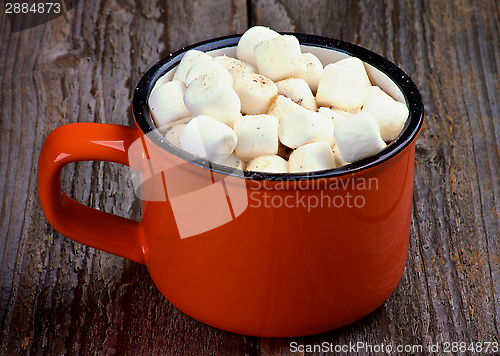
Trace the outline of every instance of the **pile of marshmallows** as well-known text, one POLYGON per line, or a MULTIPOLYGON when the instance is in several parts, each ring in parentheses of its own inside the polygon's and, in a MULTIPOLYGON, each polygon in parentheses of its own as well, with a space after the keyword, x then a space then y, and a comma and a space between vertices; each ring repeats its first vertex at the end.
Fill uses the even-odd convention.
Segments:
POLYGON ((254 26, 243 34, 237 46, 237 59, 225 56, 212 57, 204 52, 192 50, 185 53, 171 80, 156 88, 150 95, 149 108, 156 126, 172 144, 196 156, 224 165, 253 171, 277 173, 295 173, 331 169, 375 155, 399 135, 408 116, 407 106, 395 100, 378 87, 372 85, 361 60, 351 57, 323 66, 319 59, 311 53, 302 53, 297 37, 282 35, 266 27, 254 26))

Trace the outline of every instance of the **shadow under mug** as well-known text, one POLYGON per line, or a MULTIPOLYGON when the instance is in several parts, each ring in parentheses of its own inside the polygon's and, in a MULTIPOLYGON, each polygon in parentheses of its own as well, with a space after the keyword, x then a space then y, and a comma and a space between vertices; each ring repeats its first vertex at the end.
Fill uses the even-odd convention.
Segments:
POLYGON ((336 169, 310 173, 272 174, 233 170, 192 156, 169 143, 156 129, 149 114, 147 102, 153 88, 169 79, 186 51, 196 49, 215 55, 235 56, 239 36, 221 37, 187 47, 158 62, 142 77, 134 93, 133 110, 137 128, 111 124, 79 123, 64 125, 54 130, 47 138, 40 153, 38 171, 38 192, 42 208, 48 221, 57 231, 78 242, 146 265, 157 287, 170 302, 189 316, 214 327, 241 334, 268 337, 294 337, 320 333, 347 325, 367 315, 383 303, 395 289, 405 268, 408 247, 412 202, 415 142, 423 121, 423 103, 417 87, 409 77, 390 61, 366 49, 337 40, 313 35, 294 34, 300 40, 302 51, 314 53, 325 65, 352 55, 363 60, 371 80, 396 99, 408 105, 409 117, 400 136, 377 155, 336 169), (109 161, 126 165, 139 172, 138 183, 142 204, 142 220, 137 222, 88 207, 68 197, 61 188, 60 171, 67 163, 92 160, 109 161))

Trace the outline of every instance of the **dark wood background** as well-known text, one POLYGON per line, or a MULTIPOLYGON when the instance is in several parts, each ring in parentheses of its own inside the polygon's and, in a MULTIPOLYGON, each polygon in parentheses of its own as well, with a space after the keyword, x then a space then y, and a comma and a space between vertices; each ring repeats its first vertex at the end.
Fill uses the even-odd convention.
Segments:
MULTIPOLYGON (((375 345, 423 345, 423 354, 432 354, 427 347, 435 344, 449 342, 500 342, 500 4, 495 0, 358 0, 352 1, 328 0, 83 0, 65 16, 31 29, 12 34, 3 6, 0 21, 0 354, 10 355, 290 355, 290 342, 308 346, 325 342, 342 345, 359 342, 375 345), (247 337, 218 330, 193 320, 173 307, 156 289, 145 267, 73 242, 58 233, 46 222, 37 199, 36 177, 38 153, 45 138, 55 127, 72 122, 101 122, 134 125, 130 103, 137 80, 156 61, 182 46, 216 36, 244 32, 250 25, 267 25, 276 30, 319 34, 359 44, 392 60, 413 78, 423 94, 427 118, 417 143, 414 200, 409 254, 406 270, 398 287, 385 304, 364 319, 342 329, 306 338, 276 339, 247 337)), ((140 203, 134 197, 128 167, 97 161, 69 165, 63 170, 63 184, 69 195, 91 206, 126 217, 140 219, 140 203)))

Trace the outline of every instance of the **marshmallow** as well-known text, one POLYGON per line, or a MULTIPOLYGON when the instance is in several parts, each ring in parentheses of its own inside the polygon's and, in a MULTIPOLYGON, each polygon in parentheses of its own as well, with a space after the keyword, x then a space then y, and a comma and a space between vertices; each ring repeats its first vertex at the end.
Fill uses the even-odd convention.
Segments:
POLYGON ((361 112, 371 112, 377 119, 379 126, 382 139, 387 142, 391 141, 397 138, 403 127, 408 117, 409 112, 406 105, 393 99, 388 94, 376 94, 368 95, 365 100, 361 112))
POLYGON ((257 66, 254 56, 254 47, 261 42, 273 38, 282 36, 277 32, 269 28, 261 26, 255 26, 248 29, 241 37, 238 44, 237 49, 237 58, 242 61, 254 66, 257 66))
POLYGON ((345 160, 341 157, 340 152, 337 147, 336 145, 335 145, 332 150, 333 151, 336 164, 336 167, 340 167, 345 165, 348 164, 345 160))
POLYGON ((187 88, 184 94, 184 101, 186 106, 192 114, 196 116, 201 115, 208 115, 226 124, 231 124, 237 117, 241 116, 241 105, 239 97, 232 87, 219 75, 215 73, 209 73, 200 76, 193 80, 187 88))
POLYGON ((240 99, 241 103, 241 111, 245 114, 257 115, 260 114, 265 114, 276 97, 278 92, 278 89, 275 83, 269 79, 259 74, 252 73, 236 76, 235 75, 233 87, 240 99))
POLYGON ((370 85, 366 80, 366 72, 357 72, 348 67, 337 63, 328 64, 324 69, 323 74, 319 83, 316 98, 317 106, 331 106, 352 113, 356 112, 362 104, 361 97, 362 90, 370 85))
POLYGON ((229 73, 234 77, 238 75, 243 74, 257 73, 257 69, 255 66, 231 57, 227 57, 226 55, 214 57, 214 61, 219 63, 224 66, 229 73))
POLYGON ((276 117, 269 115, 264 114, 260 115, 248 115, 238 118, 234 123, 234 130, 238 138, 238 143, 235 150, 235 154, 243 159, 251 159, 263 155, 272 155, 277 154, 278 148, 278 120, 276 117))
POLYGON ((184 83, 178 80, 173 80, 162 85, 157 88, 150 94, 149 101, 149 107, 154 122, 157 127, 163 126, 171 122, 191 116, 191 113, 185 105, 183 100, 183 96, 186 89, 184 83))
POLYGON ((386 143, 381 139, 380 131, 376 117, 369 112, 361 112, 351 116, 348 119, 341 121, 334 126, 334 132, 338 150, 342 158, 347 162, 351 163, 374 155, 378 153, 386 147, 386 143))
POLYGON ((182 149, 196 156, 207 159, 214 162, 220 162, 227 158, 234 150, 237 144, 237 137, 235 132, 226 125, 215 119, 209 116, 202 115, 194 118, 184 127, 180 136, 180 144, 182 149))
POLYGON ((170 122, 170 126, 172 126, 172 127, 179 124, 186 124, 194 118, 194 116, 191 116, 186 118, 178 120, 177 120, 171 123, 170 122))
POLYGON ((197 63, 204 61, 211 61, 212 57, 206 53, 196 50, 190 50, 185 53, 174 74, 173 80, 179 80, 185 83, 187 73, 192 66, 197 63))
POLYGON ((265 156, 261 156, 257 157, 250 161, 246 169, 250 171, 264 172, 277 173, 288 173, 288 162, 280 156, 276 155, 267 155, 265 156))
POLYGON ((292 173, 316 171, 336 168, 335 158, 330 146, 325 142, 314 142, 301 146, 292 152, 289 158, 288 165, 289 172, 292 173))
POLYGON ((181 149, 182 149, 180 142, 180 138, 183 130, 186 126, 188 124, 179 124, 172 127, 167 131, 164 138, 175 146, 181 149))
POLYGON ((259 73, 269 78, 274 81, 282 80, 291 77, 303 77, 306 72, 306 66, 302 56, 300 45, 298 39, 294 36, 288 34, 278 37, 263 41, 255 46, 254 51, 254 55, 259 73))
POLYGON ((289 113, 293 111, 298 109, 302 109, 302 107, 288 98, 283 95, 278 95, 274 101, 271 105, 267 113, 268 115, 272 115, 278 118, 279 122, 289 113))
POLYGON ((329 118, 319 113, 304 109, 300 109, 292 112, 282 119, 279 125, 279 139, 284 145, 292 148, 296 148, 308 143, 322 141, 327 142, 329 146, 333 146, 334 142, 334 128, 333 121, 329 118))
POLYGON ((334 125, 339 122, 347 118, 341 114, 329 108, 325 107, 321 107, 318 109, 318 113, 319 113, 330 118, 333 121, 334 125))
POLYGON ((334 62, 338 65, 340 65, 350 69, 355 72, 359 74, 361 79, 364 81, 364 86, 368 87, 372 86, 371 82, 366 71, 366 69, 363 63, 359 58, 355 57, 350 57, 334 62))
POLYGON ((301 106, 312 111, 316 111, 317 107, 315 99, 309 86, 304 79, 296 78, 290 78, 275 82, 278 89, 278 93, 283 95, 289 98, 301 106))
POLYGON ((233 85, 233 78, 227 69, 221 64, 217 62, 213 61, 202 61, 192 66, 187 73, 185 82, 188 87, 189 83, 196 78, 204 74, 212 73, 216 73, 220 75, 227 84, 231 86, 233 85))
POLYGON ((229 155, 219 163, 219 164, 230 167, 236 169, 243 169, 243 163, 241 159, 233 153, 234 154, 229 155))
POLYGON ((315 94, 317 90, 319 82, 323 72, 323 66, 321 62, 314 54, 310 53, 303 53, 302 55, 306 66, 306 70, 305 74, 301 78, 305 80, 309 86, 313 94, 315 94))
POLYGON ((187 124, 190 120, 194 118, 194 116, 190 116, 190 117, 174 121, 168 124, 161 126, 157 128, 160 133, 164 135, 175 126, 181 124, 187 124))
POLYGON ((345 117, 346 118, 353 115, 353 114, 343 110, 334 108, 330 108, 334 113, 339 114, 345 117))
POLYGON ((371 86, 364 88, 361 93, 361 98, 363 103, 364 102, 368 96, 380 94, 380 95, 384 95, 392 99, 392 97, 391 97, 378 86, 371 86))

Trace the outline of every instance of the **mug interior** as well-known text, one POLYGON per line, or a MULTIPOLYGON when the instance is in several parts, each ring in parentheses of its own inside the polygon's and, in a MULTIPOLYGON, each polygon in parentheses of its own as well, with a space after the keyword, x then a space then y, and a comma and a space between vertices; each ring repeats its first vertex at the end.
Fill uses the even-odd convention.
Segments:
MULTIPOLYGON (((299 180, 336 177, 356 172, 379 165, 389 160, 410 145, 416 138, 421 128, 423 121, 423 104, 421 96, 415 84, 400 68, 380 55, 353 44, 320 36, 305 34, 289 33, 298 38, 303 53, 309 52, 318 57, 324 66, 342 59, 352 56, 357 57, 363 61, 367 72, 373 84, 378 86, 396 100, 406 104, 409 110, 409 116, 399 136, 389 144, 384 150, 373 156, 337 168, 320 171, 297 173, 271 173, 247 171, 243 171, 243 175, 246 179, 257 180, 299 180)), ((149 111, 148 103, 150 93, 157 87, 172 79, 175 69, 187 51, 194 49, 206 52, 213 57, 223 55, 236 58, 236 50, 240 35, 233 35, 210 40, 191 45, 171 54, 164 59, 156 63, 141 79, 134 92, 133 105, 133 111, 136 122, 139 128, 151 140, 161 148, 195 165, 223 174, 230 174, 234 173, 234 168, 213 163, 188 153, 178 148, 165 139, 155 126, 149 111)))

